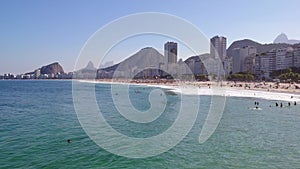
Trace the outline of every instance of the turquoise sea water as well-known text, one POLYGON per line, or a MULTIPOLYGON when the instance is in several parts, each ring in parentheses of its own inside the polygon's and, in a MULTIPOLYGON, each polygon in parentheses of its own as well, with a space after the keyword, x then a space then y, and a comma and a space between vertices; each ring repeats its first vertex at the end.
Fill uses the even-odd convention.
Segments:
MULTIPOLYGON (((154 157, 142 159, 132 159, 111 154, 98 146, 87 135, 81 127, 76 115, 73 105, 71 81, 0 81, 0 168, 300 168, 300 105, 276 109, 274 101, 251 98, 227 98, 224 113, 216 132, 203 144, 199 144, 198 140, 200 131, 209 109, 210 97, 201 95, 200 108, 197 120, 189 134, 177 145, 169 151, 154 157), (254 107, 254 101, 259 101, 262 111, 255 111, 248 108, 254 107), (67 143, 68 138, 72 139, 72 144, 67 143)), ((132 137, 148 137, 159 134, 169 128, 176 118, 178 109, 180 105, 180 96, 172 94, 167 94, 167 110, 156 120, 148 124, 137 124, 124 119, 115 109, 111 98, 110 85, 106 84, 97 84, 95 89, 97 101, 103 112, 104 117, 114 129, 132 137)), ((141 111, 149 108, 148 95, 153 88, 140 86, 130 86, 130 98, 134 106, 141 111)))

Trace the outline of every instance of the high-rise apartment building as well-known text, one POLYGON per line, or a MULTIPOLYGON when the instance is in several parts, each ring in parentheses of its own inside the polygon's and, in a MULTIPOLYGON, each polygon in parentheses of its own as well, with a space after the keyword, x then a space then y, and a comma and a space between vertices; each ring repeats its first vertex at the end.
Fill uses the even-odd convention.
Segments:
POLYGON ((211 74, 220 75, 228 75, 232 70, 232 68, 231 59, 227 57, 226 47, 227 43, 227 41, 226 37, 220 36, 214 36, 214 37, 210 39, 210 55, 212 60, 211 65, 212 67, 210 68, 213 73, 211 74))
POLYGON ((300 48, 295 48, 293 52, 293 67, 300 67, 300 48))
POLYGON ((275 49, 271 50, 266 53, 261 54, 255 58, 256 74, 262 76, 260 77, 270 78, 270 75, 273 71, 286 69, 291 67, 295 66, 295 52, 293 48, 283 48, 281 49, 275 49))
MULTIPOLYGON (((248 69, 247 71, 248 65, 246 69, 245 64, 245 62, 244 64, 246 57, 257 53, 257 49, 255 47, 251 46, 244 46, 246 47, 239 48, 235 48, 233 52, 233 73, 235 73, 249 71, 248 69)), ((247 60, 247 63, 250 63, 251 61, 251 59, 249 57, 247 60)))
POLYGON ((259 58, 259 73, 262 77, 267 78, 269 78, 270 72, 271 74, 270 69, 270 55, 264 54, 263 56, 262 54, 259 58))
POLYGON ((255 62, 256 54, 254 53, 251 54, 245 57, 243 64, 243 68, 242 72, 246 72, 253 73, 254 75, 255 71, 255 62))
POLYGON ((286 60, 287 49, 285 48, 283 49, 279 49, 276 51, 275 66, 276 64, 275 69, 276 70, 282 70, 287 68, 286 66, 286 62, 285 58, 286 60))
POLYGON ((210 39, 210 53, 213 59, 214 58, 220 58, 222 62, 223 60, 224 62, 224 58, 225 59, 227 55, 226 50, 226 45, 227 41, 226 37, 220 36, 216 36, 210 39))
POLYGON ((177 43, 173 42, 168 42, 164 44, 164 55, 168 64, 176 64, 177 62, 177 43))

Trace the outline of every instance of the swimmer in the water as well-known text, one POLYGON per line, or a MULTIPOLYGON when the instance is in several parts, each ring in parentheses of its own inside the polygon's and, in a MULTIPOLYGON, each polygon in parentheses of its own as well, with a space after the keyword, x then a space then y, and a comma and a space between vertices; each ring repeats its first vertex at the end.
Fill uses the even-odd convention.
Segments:
POLYGON ((68 139, 67 142, 70 143, 73 141, 70 139, 68 139))

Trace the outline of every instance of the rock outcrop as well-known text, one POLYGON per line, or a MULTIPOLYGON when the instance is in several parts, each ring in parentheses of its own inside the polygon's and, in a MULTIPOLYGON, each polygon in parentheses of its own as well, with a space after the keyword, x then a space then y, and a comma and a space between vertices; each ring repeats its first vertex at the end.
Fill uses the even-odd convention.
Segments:
POLYGON ((300 43, 300 40, 289 39, 287 35, 283 33, 282 33, 276 37, 273 43, 278 43, 276 44, 280 43, 293 44, 295 44, 300 43))
POLYGON ((41 74, 59 74, 57 73, 63 74, 64 72, 63 68, 62 67, 58 62, 54 62, 54 63, 44 66, 40 68, 41 74))

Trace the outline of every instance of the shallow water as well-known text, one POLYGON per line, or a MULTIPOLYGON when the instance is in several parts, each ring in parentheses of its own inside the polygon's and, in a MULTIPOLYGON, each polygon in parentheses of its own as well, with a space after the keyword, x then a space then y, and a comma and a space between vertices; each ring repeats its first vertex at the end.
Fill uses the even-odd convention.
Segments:
MULTIPOLYGON (((80 125, 73 106, 72 81, 0 81, 0 168, 299 168, 300 164, 300 105, 281 108, 275 106, 275 101, 261 99, 232 97, 227 99, 222 119, 215 133, 204 144, 199 144, 198 138, 209 108, 210 96, 201 96, 199 114, 191 131, 180 143, 170 150, 157 156, 143 159, 132 159, 114 155, 101 148, 89 138, 80 125), (255 101, 259 101, 261 110, 252 110, 255 101), (72 138, 72 144, 67 143, 68 138, 72 138)), ((107 122, 116 130, 129 136, 142 138, 154 136, 168 129, 176 119, 180 105, 180 95, 167 94, 167 110, 156 120, 147 124, 141 124, 128 121, 117 112, 113 105, 109 84, 94 84, 95 88, 97 101, 107 122)), ((155 88, 142 86, 130 86, 130 99, 137 110, 145 110, 149 108, 148 94, 155 88)), ((282 103, 287 106, 287 101, 282 103)))

